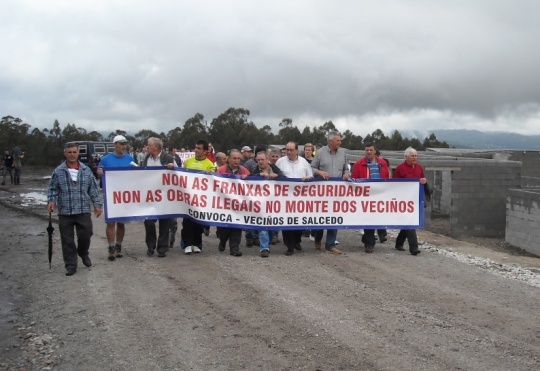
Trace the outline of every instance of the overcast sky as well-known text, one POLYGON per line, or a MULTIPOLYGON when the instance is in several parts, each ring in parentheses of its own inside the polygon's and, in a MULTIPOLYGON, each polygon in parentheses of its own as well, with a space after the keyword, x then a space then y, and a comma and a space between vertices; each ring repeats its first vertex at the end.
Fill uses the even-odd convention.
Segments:
POLYGON ((363 136, 379 128, 389 135, 395 130, 474 129, 485 131, 508 131, 526 134, 540 134, 540 0, 371 1, 339 0, 236 1, 136 0, 2 0, 0 19, 0 115, 19 117, 36 128, 50 128, 56 118, 63 127, 68 123, 107 134, 116 129, 135 132, 141 129, 168 132, 199 112, 209 122, 230 107, 250 109, 250 118, 257 126, 270 125, 276 134, 282 118, 289 118, 301 129, 307 125, 318 126, 331 119, 340 131, 348 129, 363 136))

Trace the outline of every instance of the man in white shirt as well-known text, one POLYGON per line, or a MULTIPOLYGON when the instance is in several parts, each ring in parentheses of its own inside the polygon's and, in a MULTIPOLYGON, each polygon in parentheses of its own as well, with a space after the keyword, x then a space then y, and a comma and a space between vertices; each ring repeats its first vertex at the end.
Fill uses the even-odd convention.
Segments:
MULTIPOLYGON (((277 160, 276 165, 287 178, 298 178, 304 181, 313 178, 313 174, 311 166, 305 158, 299 156, 298 147, 297 143, 292 141, 287 143, 286 148, 287 156, 281 158, 277 160)), ((301 252, 302 248, 301 244, 302 230, 283 230, 282 232, 284 244, 287 246, 287 250, 286 255, 293 255, 295 249, 301 252)))

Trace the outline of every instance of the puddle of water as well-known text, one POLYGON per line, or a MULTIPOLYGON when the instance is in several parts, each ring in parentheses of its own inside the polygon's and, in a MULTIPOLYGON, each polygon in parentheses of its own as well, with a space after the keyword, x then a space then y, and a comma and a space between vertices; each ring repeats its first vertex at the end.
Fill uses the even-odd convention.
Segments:
POLYGON ((20 205, 27 207, 27 206, 40 205, 46 205, 47 203, 47 196, 45 193, 41 192, 28 192, 30 193, 26 193, 20 194, 23 200, 20 205))

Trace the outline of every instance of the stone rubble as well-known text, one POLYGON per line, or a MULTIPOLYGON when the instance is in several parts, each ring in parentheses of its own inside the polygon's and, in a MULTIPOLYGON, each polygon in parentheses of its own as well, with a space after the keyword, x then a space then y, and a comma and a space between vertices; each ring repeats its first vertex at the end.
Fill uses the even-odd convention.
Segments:
POLYGON ((535 287, 540 287, 540 274, 536 273, 529 269, 505 264, 498 263, 486 258, 477 257, 463 254, 425 243, 420 248, 446 256, 467 264, 475 266, 489 271, 502 277, 521 281, 535 287))

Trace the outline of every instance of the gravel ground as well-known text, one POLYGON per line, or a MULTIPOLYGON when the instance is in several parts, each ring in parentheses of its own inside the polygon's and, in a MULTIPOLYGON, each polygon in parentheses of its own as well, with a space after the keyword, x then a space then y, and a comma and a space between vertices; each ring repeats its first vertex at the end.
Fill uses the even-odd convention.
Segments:
POLYGON ((92 268, 80 265, 76 275, 66 278, 61 255, 58 229, 54 234, 53 268, 49 270, 47 257, 46 210, 38 201, 46 186, 50 169, 24 169, 21 186, 0 187, 0 233, 2 238, 0 272, 0 369, 19 370, 94 370, 98 369, 229 370, 245 369, 276 370, 302 369, 317 370, 538 370, 540 366, 540 325, 538 310, 540 259, 511 248, 500 241, 486 239, 454 240, 442 234, 419 231, 422 253, 416 257, 393 249, 393 238, 377 246, 373 254, 366 254, 359 247, 360 231, 339 231, 338 236, 344 255, 336 256, 314 250, 310 241, 305 238, 303 251, 286 258, 284 244, 273 246, 269 259, 260 259, 257 248, 242 247, 244 256, 237 258, 218 251, 214 228, 204 242, 203 254, 185 256, 176 245, 163 259, 146 256, 143 225, 139 221, 127 224, 124 258, 108 262, 103 218, 94 220, 94 235, 91 248, 92 268), (36 199, 30 202, 20 194, 34 194, 36 199))

